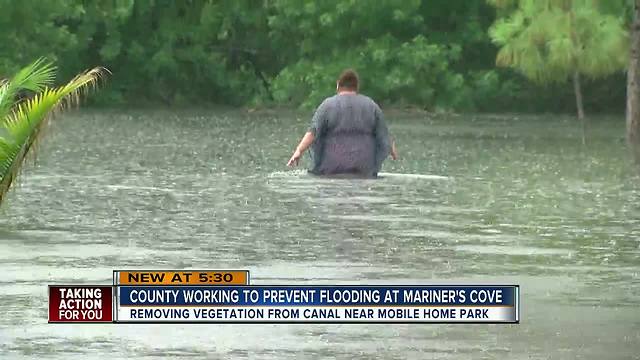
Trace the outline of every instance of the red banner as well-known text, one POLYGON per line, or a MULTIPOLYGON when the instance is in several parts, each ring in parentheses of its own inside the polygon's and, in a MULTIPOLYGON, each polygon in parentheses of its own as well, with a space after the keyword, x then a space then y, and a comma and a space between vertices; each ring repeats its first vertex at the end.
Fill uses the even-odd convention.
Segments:
POLYGON ((54 286, 49 286, 49 322, 112 322, 113 318, 113 288, 110 286, 86 285, 81 286, 75 285, 58 285, 54 286))

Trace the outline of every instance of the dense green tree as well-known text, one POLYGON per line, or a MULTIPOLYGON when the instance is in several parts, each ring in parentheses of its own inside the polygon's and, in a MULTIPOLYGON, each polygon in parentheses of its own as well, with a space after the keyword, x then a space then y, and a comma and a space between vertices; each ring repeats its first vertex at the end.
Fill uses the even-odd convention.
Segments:
POLYGON ((0 0, 0 78, 7 77, 16 72, 26 64, 32 62, 34 58, 45 56, 53 61, 58 60, 60 56, 71 49, 75 48, 79 43, 78 39, 61 20, 70 15, 77 14, 78 8, 74 6, 72 1, 63 0, 55 1, 23 0, 19 1, 5 0, 0 0))
POLYGON ((378 100, 389 103, 406 103, 430 108, 463 106, 465 101, 464 76, 449 66, 461 57, 461 46, 454 42, 438 43, 431 37, 439 37, 438 32, 427 32, 424 13, 433 9, 424 7, 424 2, 417 0, 388 0, 376 2, 375 6, 363 6, 363 2, 334 0, 314 3, 300 0, 278 0, 273 3, 272 15, 268 17, 273 41, 287 50, 286 43, 292 42, 299 45, 286 52, 287 64, 274 80, 274 94, 277 101, 312 106, 335 91, 334 84, 339 72, 345 68, 355 68, 363 78, 363 90, 378 100))
MULTIPOLYGON (((465 111, 568 111, 573 94, 556 84, 549 89, 530 81, 515 70, 495 67, 497 49, 487 31, 498 15, 509 19, 518 8, 518 0, 497 0, 501 6, 497 8, 483 0, 456 1, 436 0, 385 0, 375 1, 341 0, 310 1, 304 0, 106 0, 0 1, 0 75, 12 74, 31 59, 41 56, 56 60, 61 77, 70 77, 92 64, 101 63, 113 71, 113 79, 92 103, 189 105, 200 104, 315 106, 320 99, 333 93, 333 84, 340 71, 353 66, 362 76, 364 92, 385 104, 404 104, 430 109, 449 109, 465 111)), ((622 111, 626 90, 620 84, 623 74, 616 73, 600 80, 583 77, 585 105, 592 109, 622 111)), ((602 14, 620 14, 621 2, 598 1, 602 14)))
POLYGON ((266 44, 266 30, 255 32, 266 25, 266 16, 262 20, 251 15, 260 12, 260 3, 255 1, 231 1, 221 2, 194 0, 186 1, 146 1, 121 0, 108 2, 87 2, 84 6, 87 16, 82 17, 76 25, 77 31, 90 40, 86 45, 86 50, 82 52, 88 57, 82 62, 99 61, 114 70, 113 84, 119 88, 117 93, 125 97, 120 101, 159 100, 167 104, 194 102, 204 102, 241 104, 260 91, 261 83, 258 78, 256 55, 259 46, 266 44))

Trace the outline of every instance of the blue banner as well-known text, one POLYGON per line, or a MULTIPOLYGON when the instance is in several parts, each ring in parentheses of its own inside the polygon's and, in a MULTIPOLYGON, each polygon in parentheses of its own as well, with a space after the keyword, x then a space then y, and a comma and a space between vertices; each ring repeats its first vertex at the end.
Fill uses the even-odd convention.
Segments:
POLYGON ((518 285, 500 286, 411 286, 299 286, 269 285, 267 286, 118 286, 118 298, 120 306, 178 306, 182 305, 205 306, 227 305, 248 306, 393 306, 515 306, 518 285))

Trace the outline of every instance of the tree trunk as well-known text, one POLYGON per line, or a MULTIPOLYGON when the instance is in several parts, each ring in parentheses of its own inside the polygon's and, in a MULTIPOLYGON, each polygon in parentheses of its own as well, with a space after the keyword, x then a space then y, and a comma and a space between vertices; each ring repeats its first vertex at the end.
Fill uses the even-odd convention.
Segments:
POLYGON ((631 41, 630 54, 627 77, 627 98, 626 119, 627 141, 634 155, 636 162, 640 162, 640 75, 639 71, 640 61, 640 0, 635 0, 634 5, 634 17, 632 23, 630 34, 631 41))
POLYGON ((582 93, 580 75, 576 69, 573 74, 573 83, 576 100, 576 105, 578 118, 581 123, 582 129, 582 140, 583 146, 586 142, 586 124, 583 105, 582 93))

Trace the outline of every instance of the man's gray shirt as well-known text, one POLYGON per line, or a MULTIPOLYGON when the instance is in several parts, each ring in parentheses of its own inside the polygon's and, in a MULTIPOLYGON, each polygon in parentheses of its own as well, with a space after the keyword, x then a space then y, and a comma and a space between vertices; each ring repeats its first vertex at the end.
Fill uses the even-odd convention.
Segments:
POLYGON ((309 131, 315 135, 315 140, 311 149, 311 154, 313 161, 313 167, 309 172, 320 175, 349 174, 368 177, 375 177, 379 171, 383 162, 390 153, 391 147, 388 129, 385 123, 381 109, 373 100, 366 96, 358 94, 341 94, 326 98, 315 111, 309 131))

